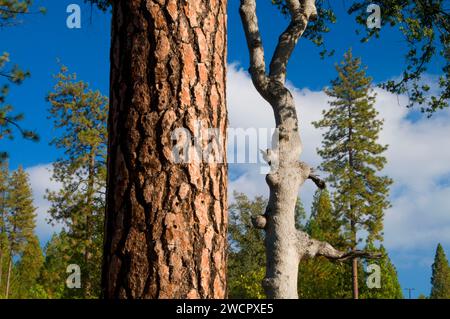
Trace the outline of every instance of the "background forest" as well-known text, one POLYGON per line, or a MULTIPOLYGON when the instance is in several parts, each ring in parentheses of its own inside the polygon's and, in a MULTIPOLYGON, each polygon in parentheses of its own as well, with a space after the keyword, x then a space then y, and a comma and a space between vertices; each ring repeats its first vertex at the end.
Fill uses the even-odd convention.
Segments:
MULTIPOLYGON (((336 50, 335 55, 324 60, 306 59, 322 50, 309 44, 301 44, 308 49, 294 53, 289 80, 296 99, 304 110, 302 133, 306 136, 305 155, 329 184, 325 190, 316 190, 310 185, 296 204, 296 227, 345 251, 360 248, 383 253, 383 258, 375 261, 360 260, 356 268, 350 261, 333 262, 323 258, 302 260, 299 272, 298 293, 301 298, 352 298, 352 270, 357 270, 360 298, 404 298, 406 288, 415 288, 413 298, 450 298, 450 268, 445 251, 449 250, 450 200, 450 153, 445 146, 450 132, 450 112, 446 109, 429 118, 417 110, 404 108, 408 101, 405 95, 394 95, 376 86, 379 82, 399 76, 404 54, 398 51, 402 44, 394 41, 395 31, 388 31, 384 38, 363 47, 349 26, 351 20, 344 17, 327 39, 336 50), (374 263, 381 267, 381 289, 368 289, 366 282, 368 265, 374 263), (357 201, 360 208, 357 216, 345 204, 357 201), (359 155, 352 160, 347 157, 350 148, 359 155), (300 76, 296 70, 309 74, 307 78, 300 76)), ((82 28, 74 30, 66 28, 66 7, 74 1, 40 1, 0 0, 0 150, 2 154, 0 165, 0 298, 99 298, 100 292, 106 177, 109 52, 109 16, 82 2, 82 28), (81 289, 69 289, 66 284, 68 265, 80 265, 82 277, 81 289)), ((262 186, 264 178, 256 164, 230 164, 228 259, 228 294, 230 298, 265 298, 261 284, 265 271, 264 233, 250 226, 252 217, 262 215, 267 204, 267 190, 262 186)), ((248 65, 248 58, 243 52, 245 46, 236 3, 229 1, 228 100, 231 126, 247 129, 257 124, 264 128, 274 127, 270 112, 251 86, 251 80, 241 66, 248 65)), ((269 35, 276 35, 285 20, 274 13, 272 3, 261 3, 262 28, 269 35)), ((437 81, 437 63, 432 64, 427 74, 432 91, 437 81)), ((342 4, 336 15, 343 16, 347 8, 342 4)))

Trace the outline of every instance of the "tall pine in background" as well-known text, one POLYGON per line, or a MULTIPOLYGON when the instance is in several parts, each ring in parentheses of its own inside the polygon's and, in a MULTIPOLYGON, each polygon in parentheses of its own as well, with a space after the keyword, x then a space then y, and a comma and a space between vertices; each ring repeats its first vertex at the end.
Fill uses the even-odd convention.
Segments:
POLYGON ((8 237, 9 247, 9 254, 7 270, 5 294, 5 298, 8 298, 11 291, 11 279, 12 275, 14 258, 19 257, 23 254, 29 242, 33 239, 35 227, 36 209, 33 204, 32 190, 29 184, 28 175, 21 166, 17 170, 12 173, 9 179, 9 183, 7 201, 8 212, 6 215, 6 232, 8 237))
MULTIPOLYGON (((364 230, 368 233, 367 244, 382 239, 383 219, 385 209, 389 207, 388 197, 389 187, 393 181, 387 177, 378 175, 384 167, 386 160, 382 154, 388 147, 378 144, 378 137, 384 122, 378 118, 378 112, 374 109, 375 95, 371 88, 371 78, 366 75, 365 69, 361 67, 360 59, 354 58, 350 49, 345 55, 342 63, 336 66, 338 77, 332 81, 332 87, 326 90, 327 95, 332 98, 329 109, 324 111, 322 120, 314 123, 316 128, 326 129, 322 145, 319 154, 323 159, 321 169, 329 174, 329 182, 335 191, 334 200, 334 207, 340 214, 345 227, 345 233, 346 245, 349 250, 356 250, 361 240, 358 235, 359 231, 364 230)), ((353 296, 358 299, 358 260, 354 258, 352 268, 353 296)))
POLYGON ((432 299, 450 299, 450 269, 447 258, 445 254, 444 250, 441 244, 438 244, 436 251, 434 262, 432 266, 432 274, 431 283, 432 287, 430 297, 432 299))
POLYGON ((51 143, 64 152, 64 157, 57 160, 53 165, 53 180, 62 184, 61 190, 54 192, 48 192, 47 199, 53 204, 49 212, 52 218, 65 224, 72 256, 71 262, 81 266, 83 275, 82 279, 83 297, 87 298, 98 297, 100 292, 100 272, 102 255, 103 233, 103 222, 105 206, 107 131, 106 124, 108 109, 108 99, 99 92, 90 89, 87 83, 77 80, 76 74, 69 73, 68 69, 62 65, 60 72, 55 76, 56 84, 53 91, 48 95, 47 99, 51 106, 49 110, 50 116, 58 133, 51 143))

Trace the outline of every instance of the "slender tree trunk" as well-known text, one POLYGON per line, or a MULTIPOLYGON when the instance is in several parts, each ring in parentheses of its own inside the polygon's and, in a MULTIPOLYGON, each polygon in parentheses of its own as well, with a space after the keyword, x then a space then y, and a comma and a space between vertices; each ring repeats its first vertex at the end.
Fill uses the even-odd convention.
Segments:
MULTIPOLYGON (((359 299, 359 293, 358 272, 358 258, 353 258, 352 261, 352 285, 353 299, 359 299)), ((351 232, 353 236, 352 240, 354 245, 352 249, 354 251, 356 251, 357 247, 356 248, 357 242, 357 237, 355 223, 353 220, 351 223, 351 232)))
MULTIPOLYGON (((91 242, 90 233, 91 233, 90 228, 91 218, 88 214, 86 217, 86 229, 84 259, 85 267, 85 271, 83 275, 84 281, 84 297, 88 299, 91 295, 91 289, 92 289, 90 273, 91 270, 89 265, 90 263, 90 246, 91 242)), ((88 207, 87 210, 90 214, 90 210, 88 207)))
POLYGON ((0 290, 2 286, 3 270, 3 244, 4 243, 0 242, 0 290))
MULTIPOLYGON (((358 258, 353 258, 352 263, 352 287, 353 299, 359 299, 359 294, 358 271, 358 258)), ((353 220, 351 220, 351 226, 350 224, 352 239, 352 246, 353 244, 352 250, 356 252, 357 246, 357 240, 356 217, 356 212, 354 211, 354 207, 353 203, 350 203, 350 211, 353 216, 353 220)), ((353 137, 353 128, 351 122, 353 117, 352 114, 352 104, 350 101, 348 104, 348 120, 350 124, 348 134, 348 144, 351 145, 353 137)), ((350 147, 348 151, 349 166, 352 171, 354 167, 353 154, 353 149, 350 147)), ((350 190, 352 187, 352 181, 350 178, 350 190)))
POLYGON ((2 193, 2 206, 0 214, 0 226, 1 224, 0 233, 0 290, 2 286, 3 272, 3 265, 4 245, 4 240, 3 236, 5 231, 5 209, 6 193, 4 190, 2 193))
POLYGON ((7 279, 6 284, 5 299, 7 299, 9 298, 10 286, 10 280, 12 268, 12 259, 10 256, 9 260, 8 265, 7 279))
POLYGON ((92 286, 90 273, 91 271, 90 263, 91 259, 92 237, 92 222, 94 202, 95 182, 95 167, 96 163, 95 158, 96 149, 94 147, 90 153, 89 167, 88 172, 88 181, 86 207, 86 217, 85 250, 84 254, 85 264, 86 273, 84 275, 85 281, 84 290, 84 294, 86 298, 92 297, 92 286))
MULTIPOLYGON (((225 151, 227 118, 225 92, 226 60, 226 0, 204 1, 169 0, 165 1, 137 0, 117 1, 113 2, 111 62, 111 98, 109 122, 108 181, 102 293, 107 298, 224 298, 226 290, 227 170, 225 151), (215 145, 222 156, 222 163, 195 162, 178 164, 174 157, 173 131, 177 128, 186 128, 193 137, 198 127, 218 129, 223 138, 215 145)), ((201 141, 201 149, 205 149, 209 141, 201 141)))
POLYGON ((352 263, 352 275, 353 293, 353 299, 359 299, 359 295, 358 276, 358 258, 353 258, 352 263))

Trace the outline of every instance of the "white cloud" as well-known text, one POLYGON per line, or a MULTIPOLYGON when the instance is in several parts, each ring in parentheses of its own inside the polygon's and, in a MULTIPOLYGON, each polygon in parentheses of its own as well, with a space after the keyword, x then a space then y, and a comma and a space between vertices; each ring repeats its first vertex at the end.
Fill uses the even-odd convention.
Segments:
MULTIPOLYGON (((404 107, 406 100, 403 96, 398 97, 377 88, 377 102, 376 106, 385 122, 384 129, 380 137, 380 142, 391 146, 386 153, 389 162, 384 172, 396 181, 390 194, 393 207, 386 212, 385 225, 385 243, 388 248, 400 251, 406 251, 419 248, 434 251, 438 241, 450 246, 450 183, 439 183, 445 178, 450 179, 450 149, 448 141, 450 134, 450 110, 442 111, 430 119, 422 117, 413 122, 409 118, 412 111, 404 107)), ((231 127, 270 127, 274 125, 273 116, 270 106, 259 97, 246 72, 231 64, 228 71, 228 104, 231 127)), ((292 88, 296 103, 299 117, 301 134, 304 146, 303 160, 314 166, 319 165, 320 159, 316 152, 321 142, 321 132, 313 127, 311 122, 320 119, 322 110, 327 107, 327 97, 324 93, 292 88)), ((244 173, 230 183, 230 191, 236 190, 247 193, 251 196, 258 194, 267 195, 268 191, 264 179, 255 165, 239 165, 239 171, 244 173)), ((302 190, 302 197, 305 202, 305 208, 309 208, 314 187, 307 182, 302 190)), ((231 165, 231 169, 236 167, 231 165)))
MULTIPOLYGON (((389 162, 385 172, 395 180, 391 199, 393 207, 386 212, 385 225, 385 241, 388 248, 403 252, 414 249, 423 249, 433 252, 438 241, 450 246, 450 183, 439 183, 442 179, 450 177, 450 148, 447 143, 450 136, 450 111, 446 110, 430 119, 420 119, 414 122, 407 119, 411 111, 403 106, 406 100, 403 96, 399 98, 378 89, 377 109, 385 120, 385 126, 380 138, 382 143, 389 144, 390 148, 386 154, 389 162)), ((228 102, 230 126, 236 128, 270 128, 274 126, 273 114, 269 105, 259 96, 246 73, 236 65, 230 65, 228 73, 228 102)), ((316 152, 321 142, 321 132, 312 127, 311 122, 320 119, 322 110, 327 106, 327 96, 322 92, 315 92, 305 89, 291 88, 296 100, 300 124, 300 130, 304 145, 303 160, 314 166, 319 165, 320 159, 316 152)), ((45 189, 57 190, 59 185, 51 181, 51 164, 35 166, 27 169, 30 176, 35 201, 38 211, 37 227, 41 239, 48 238, 61 227, 54 228, 46 223, 47 211, 50 205, 44 198, 45 189)), ((231 164, 230 169, 241 173, 230 182, 229 192, 230 198, 234 190, 246 193, 251 196, 261 195, 268 196, 268 191, 264 175, 260 174, 258 165, 231 164)), ((310 206, 315 187, 310 181, 303 186, 301 195, 306 208, 310 206)))
POLYGON ((51 205, 44 197, 47 189, 53 191, 57 191, 61 185, 51 180, 52 172, 52 164, 42 164, 44 165, 39 165, 28 168, 26 170, 30 178, 30 182, 33 192, 34 205, 37 206, 36 231, 42 243, 48 240, 52 235, 52 234, 61 230, 61 226, 57 225, 53 226, 47 223, 47 219, 49 218, 48 211, 51 205))

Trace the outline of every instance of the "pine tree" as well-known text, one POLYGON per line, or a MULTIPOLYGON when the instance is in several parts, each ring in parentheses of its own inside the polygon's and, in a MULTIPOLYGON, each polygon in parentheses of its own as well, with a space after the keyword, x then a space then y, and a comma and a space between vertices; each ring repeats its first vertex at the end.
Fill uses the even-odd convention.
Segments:
POLYGON ((5 294, 5 298, 9 298, 11 278, 13 263, 13 259, 20 256, 23 253, 27 243, 31 240, 34 235, 36 213, 35 212, 36 209, 33 204, 32 190, 28 180, 28 175, 21 166, 17 170, 13 172, 9 180, 9 184, 7 200, 8 212, 6 217, 7 227, 7 232, 9 244, 9 250, 10 254, 8 262, 5 294))
POLYGON ((303 204, 302 200, 299 198, 298 198, 296 203, 295 212, 295 216, 296 228, 301 230, 305 230, 306 224, 305 226, 307 216, 306 215, 306 211, 303 204))
POLYGON ((434 262, 432 266, 432 275, 431 282, 432 286, 431 290, 430 299, 450 299, 450 269, 446 255, 443 248, 441 244, 438 244, 436 251, 434 262))
POLYGON ((260 298, 264 298, 265 294, 261 286, 261 282, 264 277, 265 258, 264 235, 261 230, 252 227, 252 217, 260 215, 264 212, 267 201, 261 197, 257 197, 251 200, 244 194, 235 192, 234 197, 235 201, 229 208, 228 251, 228 272, 229 298, 242 298, 247 299, 260 298))
POLYGON ((67 233, 64 230, 59 233, 53 235, 51 239, 46 245, 44 250, 45 254, 45 261, 39 279, 39 283, 43 288, 48 298, 53 299, 72 299, 81 297, 75 289, 68 289, 65 282, 67 276, 66 271, 68 265, 71 264, 72 254, 72 249, 69 243, 70 239, 67 233))
MULTIPOLYGON (((356 250, 360 240, 357 233, 362 229, 368 232, 367 243, 382 239, 382 234, 384 210, 389 207, 388 197, 389 187, 392 182, 389 178, 378 174, 384 167, 386 160, 382 154, 388 147, 378 144, 377 140, 383 124, 382 120, 378 119, 378 113, 374 107, 375 95, 371 88, 371 78, 366 76, 365 69, 361 67, 360 59, 354 58, 350 49, 345 55, 344 60, 341 64, 336 66, 338 77, 332 81, 332 87, 326 91, 327 95, 333 99, 330 103, 331 108, 323 112, 323 119, 313 124, 318 128, 327 129, 319 154, 323 159, 321 169, 329 174, 329 181, 335 190, 334 203, 335 208, 342 216, 346 230, 347 247, 351 250, 356 250)), ((358 298, 358 261, 355 257, 353 261, 353 284, 354 298, 358 298)))
MULTIPOLYGON (((226 136, 227 119, 226 96, 227 1, 167 1, 163 6, 161 1, 149 0, 145 5, 139 0, 108 2, 112 5, 111 52, 111 104, 108 125, 109 139, 107 212, 106 217, 103 280, 103 295, 107 298, 135 299, 142 298, 224 298, 226 293, 227 168, 225 157, 226 139, 213 141, 216 158, 182 163, 173 156, 174 146, 173 133, 178 129, 187 129, 194 134, 197 125, 217 129, 219 136, 226 136)), ((92 1, 104 8, 105 0, 92 1)))
POLYGON ((49 118, 53 119, 55 128, 60 132, 53 140, 51 144, 64 151, 64 157, 56 161, 53 166, 53 180, 62 184, 62 188, 56 192, 48 192, 47 197, 52 204, 50 211, 51 218, 65 223, 71 243, 73 258, 73 263, 78 263, 82 268, 83 276, 84 298, 98 297, 100 292, 100 282, 101 260, 103 237, 103 220, 105 205, 107 132, 106 124, 108 109, 108 99, 99 92, 90 90, 87 83, 77 80, 76 74, 71 74, 66 67, 62 66, 60 73, 55 76, 57 82, 53 90, 47 98, 51 105, 49 118))
POLYGON ((44 261, 44 257, 40 245, 39 240, 35 234, 29 238, 21 256, 21 257, 16 266, 16 275, 18 279, 18 285, 16 294, 14 297, 21 299, 29 299, 41 297, 40 295, 35 295, 40 289, 38 282, 44 261))
POLYGON ((403 299, 403 294, 401 286, 398 277, 397 271, 394 265, 388 255, 386 250, 384 246, 381 246, 377 251, 381 253, 384 256, 380 259, 375 261, 367 261, 366 266, 369 264, 375 264, 380 266, 381 284, 381 288, 375 288, 369 289, 366 284, 362 286, 363 288, 361 294, 362 298, 367 299, 403 299))
MULTIPOLYGON (((10 55, 6 52, 0 53, 0 79, 2 79, 6 82, 0 84, 0 140, 4 138, 8 138, 12 139, 14 137, 13 130, 15 127, 20 132, 23 138, 38 141, 38 135, 34 132, 25 129, 20 126, 19 123, 23 118, 23 114, 13 114, 13 106, 5 102, 9 91, 10 84, 20 85, 24 80, 30 76, 30 72, 22 70, 18 65, 10 65, 10 55)), ((31 6, 33 1, 29 0, 0 0, 0 28, 13 25, 17 22, 18 17, 29 12, 31 6)), ((0 152, 0 161, 4 160, 8 154, 4 152, 0 152)), ((44 12, 43 7, 39 11, 44 12)))
POLYGON ((318 189, 314 195, 311 211, 311 216, 306 227, 308 234, 320 240, 329 242, 331 244, 336 247, 342 247, 343 243, 342 244, 341 227, 341 221, 339 220, 339 216, 333 208, 329 191, 326 189, 322 190, 318 189))

